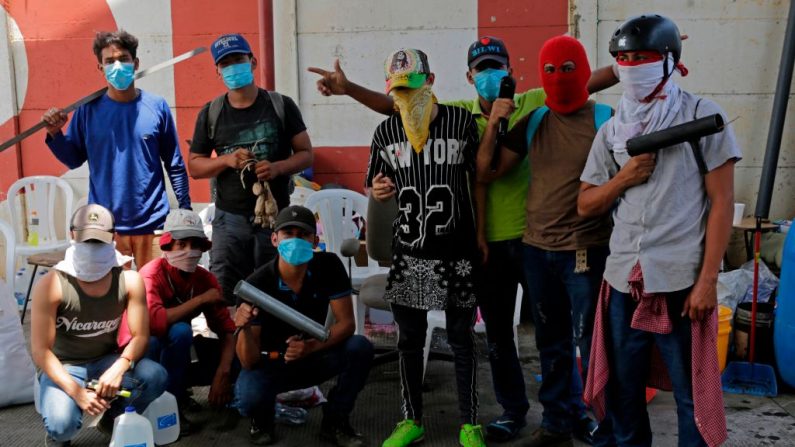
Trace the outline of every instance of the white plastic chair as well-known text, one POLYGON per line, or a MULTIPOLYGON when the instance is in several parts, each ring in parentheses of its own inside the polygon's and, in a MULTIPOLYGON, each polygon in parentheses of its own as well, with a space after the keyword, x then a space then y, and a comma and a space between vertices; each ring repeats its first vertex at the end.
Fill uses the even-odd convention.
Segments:
MULTIPOLYGON (((211 203, 198 213, 203 225, 203 230, 208 239, 212 242, 212 223, 215 212, 215 203, 211 203)), ((210 256, 209 250, 202 254, 199 264, 209 270, 210 256)))
POLYGON ((5 250, 6 254, 5 259, 5 281, 12 293, 15 289, 15 275, 14 271, 15 267, 15 257, 14 253, 15 237, 12 227, 4 221, 0 220, 0 234, 1 232, 5 243, 5 250))
MULTIPOLYGON (((7 201, 10 219, 10 225, 14 232, 13 255, 15 259, 21 256, 27 259, 30 255, 49 253, 64 250, 70 245, 70 221, 73 211, 74 193, 70 185, 61 178, 50 176, 32 176, 20 179, 13 183, 8 190, 7 201), (38 245, 32 245, 23 237, 28 218, 35 211, 38 215, 38 245)), ((24 321, 24 313, 38 266, 35 265, 32 272, 21 319, 24 321)))
MULTIPOLYGON (((446 328, 446 316, 444 311, 434 310, 427 313, 428 326, 426 336, 426 341, 424 351, 424 355, 423 382, 427 369, 427 364, 430 352, 430 348, 434 330, 438 328, 446 328)), ((518 330, 518 326, 520 323, 523 290, 520 284, 517 288, 517 294, 515 302, 513 323, 514 339, 516 349, 518 354, 519 347, 518 330)), ((485 332, 485 324, 480 322, 473 327, 476 332, 485 332)))
MULTIPOLYGON (((354 215, 363 220, 367 214, 368 199, 360 193, 345 189, 330 189, 315 192, 307 197, 304 206, 317 214, 322 224, 324 240, 326 244, 326 251, 336 253, 345 265, 352 283, 354 290, 358 289, 366 279, 374 275, 388 273, 388 268, 380 267, 377 261, 369 257, 367 266, 360 267, 351 264, 350 269, 347 261, 341 252, 343 242, 347 239, 358 239, 360 230, 354 219, 354 215)), ((358 299, 358 294, 353 294, 353 300, 357 334, 364 334, 365 304, 358 299)))
POLYGON ((29 256, 35 254, 46 253, 66 249, 70 243, 69 222, 73 211, 74 194, 70 185, 61 178, 50 176, 33 176, 20 179, 13 183, 8 191, 8 206, 10 215, 11 225, 15 232, 16 240, 14 247, 15 256, 29 256), (38 245, 30 245, 27 240, 23 240, 23 230, 29 217, 35 210, 39 219, 38 232, 38 245), (63 205, 60 210, 64 214, 57 216, 56 203, 63 205), (27 215, 23 214, 22 203, 23 199, 27 210, 27 215))

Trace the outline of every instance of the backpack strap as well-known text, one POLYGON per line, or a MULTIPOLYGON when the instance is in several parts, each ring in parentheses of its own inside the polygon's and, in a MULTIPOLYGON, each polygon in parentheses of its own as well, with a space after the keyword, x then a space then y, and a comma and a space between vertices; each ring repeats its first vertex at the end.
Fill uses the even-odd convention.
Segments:
POLYGON ((226 93, 225 93, 213 99, 209 105, 207 123, 207 134, 209 140, 214 140, 217 122, 223 107, 226 97, 226 93))
MULTIPOLYGON (((698 138, 689 141, 689 143, 700 171, 702 175, 706 175, 708 171, 703 155, 700 149, 700 144, 698 138)), ((700 97, 697 101, 694 112, 694 120, 698 118, 697 114, 701 99, 700 97)))
MULTIPOLYGON (((207 134, 209 140, 214 140, 217 122, 224 105, 226 94, 225 93, 213 99, 209 106, 207 122, 207 134)), ((280 93, 273 91, 267 91, 261 88, 261 91, 267 93, 270 99, 280 123, 281 128, 285 129, 285 110, 283 97, 280 93)))
POLYGON ((550 110, 548 106, 544 105, 533 110, 530 115, 527 128, 526 137, 528 152, 532 143, 533 138, 541 122, 550 110))
POLYGON ((613 108, 606 104, 596 103, 594 106, 594 120, 595 130, 599 130, 605 122, 609 120, 613 115, 613 108))
POLYGON ((285 112, 284 101, 283 97, 280 93, 273 91, 266 91, 273 105, 276 114, 280 122, 282 130, 286 129, 285 128, 285 112))

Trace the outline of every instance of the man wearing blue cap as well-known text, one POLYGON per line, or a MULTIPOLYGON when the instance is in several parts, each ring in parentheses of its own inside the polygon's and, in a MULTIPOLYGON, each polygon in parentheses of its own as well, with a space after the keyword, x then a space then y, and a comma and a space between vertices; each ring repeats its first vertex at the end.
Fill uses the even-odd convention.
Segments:
POLYGON ((228 302, 234 302, 233 288, 235 284, 274 257, 275 249, 270 241, 272 232, 267 218, 262 224, 260 212, 255 215, 259 194, 265 195, 266 210, 283 209, 289 204, 288 187, 290 176, 310 166, 313 158, 311 143, 299 109, 291 98, 259 88, 254 81, 254 72, 258 62, 245 38, 239 34, 227 34, 219 37, 210 47, 217 71, 229 91, 204 106, 197 119, 188 166, 190 174, 194 179, 217 178, 216 210, 213 222, 213 245, 211 251, 211 271, 218 279, 228 302), (210 158, 213 150, 218 157, 210 158))

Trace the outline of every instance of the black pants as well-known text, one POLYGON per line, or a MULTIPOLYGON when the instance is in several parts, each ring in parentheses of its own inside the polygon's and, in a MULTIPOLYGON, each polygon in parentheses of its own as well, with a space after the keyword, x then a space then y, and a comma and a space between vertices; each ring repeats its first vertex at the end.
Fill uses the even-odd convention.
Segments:
MULTIPOLYGON (((422 416, 423 351, 427 332, 427 311, 399 305, 392 303, 391 308, 398 327, 398 343, 400 376, 404 418, 420 420, 422 416)), ((448 342, 453 352, 461 423, 476 424, 478 401, 476 379, 476 354, 474 348, 473 326, 475 315, 475 308, 457 308, 451 307, 445 311, 448 342)))
POLYGON ((529 404, 526 394, 524 375, 517 353, 514 337, 514 311, 518 285, 522 284, 524 291, 528 289, 524 284, 523 261, 523 246, 521 238, 496 242, 489 242, 489 255, 483 279, 478 294, 478 302, 485 325, 488 345, 488 352, 495 395, 498 402, 503 408, 505 415, 513 419, 523 421, 529 409, 529 404))

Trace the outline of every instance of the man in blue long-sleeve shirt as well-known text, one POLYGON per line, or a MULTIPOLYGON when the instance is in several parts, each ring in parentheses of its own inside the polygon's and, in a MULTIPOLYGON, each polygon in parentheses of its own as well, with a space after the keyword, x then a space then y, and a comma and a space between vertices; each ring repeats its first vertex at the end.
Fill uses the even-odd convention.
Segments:
POLYGON ((94 40, 93 49, 98 61, 98 70, 104 73, 108 86, 107 94, 76 109, 65 135, 61 130, 68 118, 60 109, 52 108, 44 116, 48 134, 45 141, 55 156, 72 170, 87 161, 90 169, 88 203, 97 203, 111 210, 116 220, 117 247, 122 253, 134 256, 137 267, 141 267, 152 258, 152 242, 155 230, 162 227, 169 210, 166 182, 163 173, 163 164, 181 208, 191 208, 186 169, 178 144, 177 131, 168 105, 165 99, 135 88, 133 77, 139 63, 136 55, 138 39, 121 29, 116 32, 99 32, 94 40))

